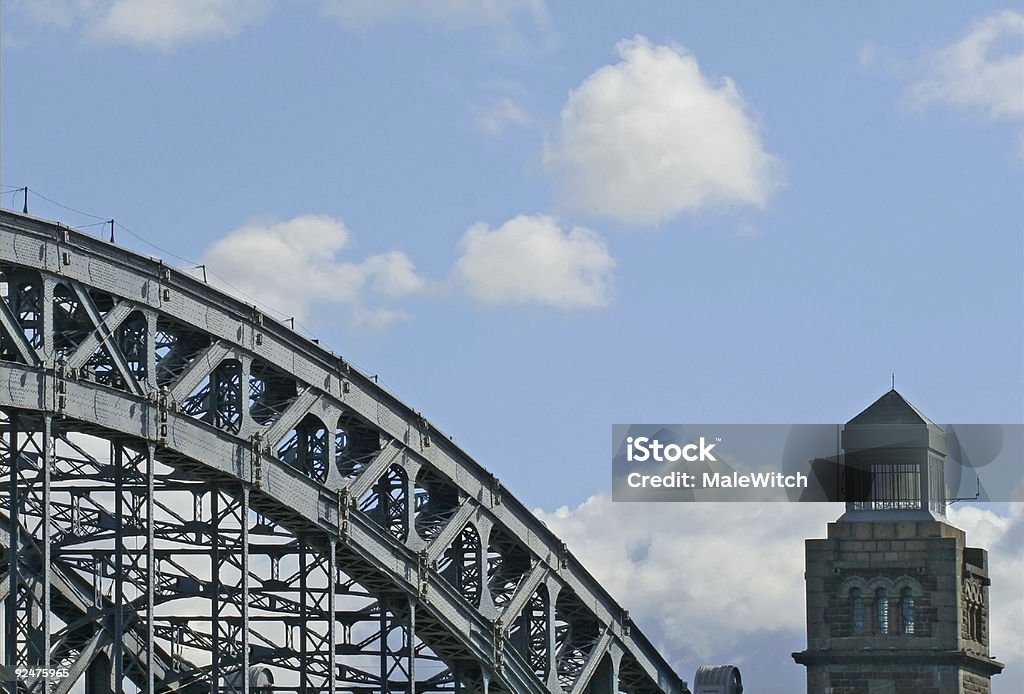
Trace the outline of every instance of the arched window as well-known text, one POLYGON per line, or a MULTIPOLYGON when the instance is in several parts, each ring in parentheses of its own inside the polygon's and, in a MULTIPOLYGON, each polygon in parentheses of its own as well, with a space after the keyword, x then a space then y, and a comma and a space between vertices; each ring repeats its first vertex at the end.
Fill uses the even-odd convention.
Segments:
POLYGON ((864 604, 861 590, 857 588, 853 588, 849 595, 851 612, 852 632, 855 635, 860 635, 864 633, 864 604))
POLYGON ((914 598, 911 592, 910 588, 904 588, 901 592, 901 597, 899 605, 902 633, 910 635, 915 634, 914 598))
POLYGON ((889 633, 888 602, 885 590, 880 587, 875 594, 875 603, 876 633, 884 635, 889 633))

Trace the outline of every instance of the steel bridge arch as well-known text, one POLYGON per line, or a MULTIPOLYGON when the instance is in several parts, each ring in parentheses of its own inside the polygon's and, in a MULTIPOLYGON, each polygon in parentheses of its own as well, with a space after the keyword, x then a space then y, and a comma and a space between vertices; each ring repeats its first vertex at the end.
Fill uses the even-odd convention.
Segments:
POLYGON ((121 692, 490 692, 572 694, 689 694, 685 684, 562 543, 484 469, 423 417, 332 353, 245 304, 168 266, 46 220, 0 210, 0 407, 0 485, 0 597, 4 601, 3 676, 8 692, 121 692))

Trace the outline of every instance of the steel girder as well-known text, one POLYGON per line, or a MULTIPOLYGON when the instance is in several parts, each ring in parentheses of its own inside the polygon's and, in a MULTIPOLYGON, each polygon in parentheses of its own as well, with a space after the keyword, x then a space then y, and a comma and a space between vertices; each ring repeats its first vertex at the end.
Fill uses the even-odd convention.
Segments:
POLYGON ((485 470, 418 414, 337 356, 245 305, 174 269, 51 222, 0 211, 0 407, 0 553, 0 597, 4 602, 3 676, 8 692, 70 691, 80 681, 88 692, 459 692, 687 694, 686 686, 561 542, 485 470), (66 670, 62 678, 14 676, 18 667, 66 670))

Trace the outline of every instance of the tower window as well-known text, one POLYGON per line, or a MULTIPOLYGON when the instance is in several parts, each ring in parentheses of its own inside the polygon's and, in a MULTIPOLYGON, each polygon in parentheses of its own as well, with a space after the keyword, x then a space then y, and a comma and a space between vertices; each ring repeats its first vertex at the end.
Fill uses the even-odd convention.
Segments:
POLYGON ((934 511, 941 514, 945 514, 946 506, 946 492, 944 478, 944 459, 935 455, 929 454, 928 458, 929 476, 929 507, 934 511))
POLYGON ((875 599, 876 633, 884 635, 889 633, 889 622, 888 615, 889 609, 887 597, 884 589, 879 588, 876 592, 875 599))
POLYGON ((920 467, 915 464, 877 464, 872 466, 871 473, 871 492, 872 508, 876 510, 909 509, 921 508, 920 476, 920 467))
POLYGON ((909 588, 904 588, 901 593, 901 597, 899 605, 902 633, 910 635, 915 633, 914 599, 909 588))
POLYGON ((852 633, 856 635, 864 634, 864 610, 863 597, 860 589, 855 588, 850 591, 850 605, 851 611, 852 633))

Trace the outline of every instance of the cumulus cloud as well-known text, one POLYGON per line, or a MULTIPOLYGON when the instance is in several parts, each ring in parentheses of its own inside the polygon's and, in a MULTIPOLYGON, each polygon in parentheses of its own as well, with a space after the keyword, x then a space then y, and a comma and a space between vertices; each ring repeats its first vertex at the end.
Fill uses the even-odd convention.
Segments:
POLYGON ((923 75, 907 92, 910 102, 919 106, 944 105, 980 114, 992 120, 1017 119, 1024 115, 1024 14, 1014 10, 1005 10, 986 17, 975 23, 960 40, 929 55, 923 63, 923 75))
MULTIPOLYGON (((615 503, 602 494, 575 508, 536 513, 625 608, 653 642, 681 672, 692 672, 699 663, 741 662, 745 673, 778 672, 778 661, 805 647, 804 538, 825 537, 826 525, 843 513, 842 505, 779 503, 615 503)), ((1005 513, 973 507, 950 510, 950 522, 967 532, 968 545, 986 547, 990 554, 993 653, 1007 661, 1009 677, 1018 677, 1024 662, 1013 651, 1024 639, 1024 629, 1019 618, 1024 606, 1019 587, 1024 566, 1024 505, 1018 504, 1005 513)), ((801 680, 798 668, 788 671, 795 684, 801 680)))
MULTIPOLYGON (((689 669, 735 647, 745 636, 770 631, 787 630, 795 640, 791 651, 801 648, 804 629, 803 537, 822 537, 826 524, 842 512, 830 504, 745 503, 614 503, 604 495, 592 498, 575 509, 562 508, 539 516, 629 612, 645 632, 674 661, 689 669)), ((790 651, 781 651, 774 656, 787 658, 790 651)))
POLYGON ((363 27, 398 18, 408 18, 424 20, 458 26, 502 26, 510 23, 519 16, 525 14, 538 23, 545 23, 547 15, 545 0, 433 0, 429 3, 418 0, 326 0, 323 12, 336 18, 346 25, 363 27))
POLYGON ((404 317, 401 311, 389 306, 373 307, 373 302, 398 300, 424 291, 429 284, 416 272, 413 262, 402 252, 394 251, 368 257, 358 262, 342 260, 339 256, 351 243, 351 233, 340 220, 321 215, 304 215, 285 221, 251 223, 234 230, 208 247, 203 255, 203 262, 217 274, 211 280, 222 278, 229 292, 236 288, 270 308, 302 321, 315 303, 348 305, 356 322, 370 325, 382 325, 404 317))
POLYGON ((727 77, 715 83, 702 73, 695 57, 680 47, 654 45, 642 35, 616 45, 621 62, 599 68, 569 94, 555 138, 545 147, 544 160, 566 202, 579 209, 636 224, 657 224, 685 212, 716 205, 749 205, 761 208, 781 182, 779 161, 765 151, 756 124, 734 82, 727 77))
POLYGON ((475 224, 466 231, 459 244, 460 254, 455 265, 456 278, 470 296, 481 303, 491 305, 540 304, 565 309, 602 307, 610 302, 615 262, 602 239, 593 231, 580 227, 563 229, 558 219, 545 215, 519 215, 494 230, 483 223, 475 224))
POLYGON ((987 549, 989 553, 989 572, 992 583, 990 589, 990 649, 994 656, 1008 666, 1006 672, 993 680, 994 685, 1005 686, 1015 683, 1017 692, 1024 683, 1024 653, 1020 650, 1024 641, 1024 622, 1020 619, 1024 612, 1024 594, 1021 590, 1021 579, 1024 574, 1024 504, 1010 504, 1006 511, 999 513, 992 509, 974 506, 952 507, 948 513, 949 521, 966 532, 968 545, 987 549))

